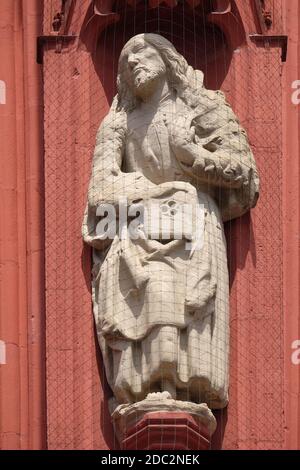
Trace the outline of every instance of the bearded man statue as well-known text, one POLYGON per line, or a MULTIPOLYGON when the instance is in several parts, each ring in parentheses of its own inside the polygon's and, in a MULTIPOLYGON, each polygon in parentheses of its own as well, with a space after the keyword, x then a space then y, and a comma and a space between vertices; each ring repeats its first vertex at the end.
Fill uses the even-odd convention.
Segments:
POLYGON ((254 159, 244 130, 221 92, 207 90, 203 84, 203 73, 192 68, 168 40, 159 35, 144 33, 131 38, 120 54, 117 82, 118 93, 98 131, 83 227, 83 240, 94 248, 93 289, 93 307, 99 343, 102 351, 107 379, 113 392, 116 406, 140 403, 152 392, 169 392, 166 396, 174 400, 194 404, 205 404, 211 409, 225 408, 228 402, 229 304, 229 287, 226 248, 223 222, 240 216, 256 205, 258 194, 258 177, 254 159), (120 221, 120 200, 126 200, 128 207, 139 207, 139 213, 147 208, 147 220, 138 219, 137 230, 141 235, 137 237, 123 236, 119 232, 109 236, 98 232, 99 223, 107 220, 108 207, 112 207, 120 221), (193 208, 191 219, 186 221, 181 238, 172 224, 178 213, 186 204, 193 208), (158 219, 159 224, 168 219, 172 226, 167 237, 162 228, 152 230, 151 217, 158 219))

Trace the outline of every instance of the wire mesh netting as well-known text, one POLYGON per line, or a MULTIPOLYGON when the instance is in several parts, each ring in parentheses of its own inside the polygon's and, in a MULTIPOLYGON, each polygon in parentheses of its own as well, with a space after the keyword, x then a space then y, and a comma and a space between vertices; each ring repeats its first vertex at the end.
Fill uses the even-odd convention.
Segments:
MULTIPOLYGON (((170 40, 191 66, 204 71, 204 85, 209 89, 221 89, 247 132, 258 170, 261 183, 260 200, 255 210, 225 224, 230 282, 230 319, 221 326, 221 334, 230 325, 230 367, 228 412, 217 410, 218 429, 211 446, 232 449, 280 449, 283 445, 283 360, 282 271, 281 169, 282 153, 281 92, 281 51, 279 47, 263 46, 248 40, 232 48, 221 27, 206 20, 214 2, 200 2, 195 9, 182 0, 174 9, 166 2, 153 9, 147 2, 112 2, 113 10, 119 15, 118 20, 106 25, 99 37, 93 33, 87 41, 46 43, 44 50, 44 63, 46 219, 47 352, 48 448, 114 448, 118 445, 113 433, 108 406, 112 393, 107 383, 118 358, 106 360, 109 366, 105 372, 95 332, 92 311, 91 280, 92 263, 89 248, 83 244, 81 230, 97 130, 101 121, 108 112, 115 92, 119 53, 128 39, 141 32, 158 33, 170 40)), ((167 340, 172 336, 172 365, 176 364, 175 376, 190 356, 189 371, 203 362, 202 374, 211 357, 220 357, 216 381, 222 377, 225 351, 228 345, 225 335, 219 350, 205 350, 213 334, 212 328, 207 331, 206 343, 201 342, 201 335, 195 336, 188 352, 185 339, 178 345, 177 328, 158 333, 152 328, 144 347, 136 337, 132 342, 131 354, 139 359, 123 359, 122 381, 142 370, 143 347, 163 356, 167 340)), ((233 6, 239 14, 239 23, 229 25, 239 36, 242 25, 247 35, 255 30, 256 22, 252 2, 246 1, 238 11, 239 1, 233 6)), ((92 2, 85 0, 72 3, 68 32, 78 35, 92 2)), ((53 31, 53 19, 64 2, 44 0, 44 35, 53 31)), ((273 14, 272 33, 281 33, 281 0, 274 0, 265 5, 273 14)), ((116 317, 116 285, 108 282, 100 294, 111 307, 112 319, 116 317)), ((161 293, 159 312, 163 315, 163 303, 175 294, 173 284, 164 292, 159 270, 156 266, 156 293, 161 293)), ((137 398, 146 391, 160 391, 165 377, 161 370, 154 389, 145 378, 143 393, 133 388, 137 398)), ((190 383, 184 394, 184 379, 181 375, 179 390, 185 400, 193 388, 190 383)), ((199 259, 194 270, 199 276, 203 267, 199 259)), ((123 328, 130 321, 123 311, 123 328)), ((216 268, 222 270, 220 252, 216 268)), ((120 276, 112 277, 119 288, 120 276)), ((186 267, 180 266, 176 272, 182 273, 186 267)), ((183 290, 179 279, 176 290, 183 290)), ((195 400, 203 401, 201 394, 195 400)))

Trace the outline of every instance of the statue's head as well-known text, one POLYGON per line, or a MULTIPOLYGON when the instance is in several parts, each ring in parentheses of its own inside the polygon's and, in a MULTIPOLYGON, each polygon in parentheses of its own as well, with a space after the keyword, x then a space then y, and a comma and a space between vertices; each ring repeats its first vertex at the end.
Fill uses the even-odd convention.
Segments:
POLYGON ((165 77, 171 89, 181 94, 184 89, 188 87, 187 70, 191 69, 182 55, 178 53, 173 45, 166 39, 158 34, 148 33, 144 33, 135 36, 128 41, 122 50, 119 60, 118 75, 117 81, 118 91, 119 106, 128 109, 132 109, 141 96, 145 93, 145 90, 154 90, 157 83, 165 77))

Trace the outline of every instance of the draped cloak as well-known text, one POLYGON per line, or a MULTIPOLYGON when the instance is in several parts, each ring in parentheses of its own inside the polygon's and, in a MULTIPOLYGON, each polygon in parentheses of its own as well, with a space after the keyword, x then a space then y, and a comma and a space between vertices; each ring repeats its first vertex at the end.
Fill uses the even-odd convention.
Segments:
POLYGON ((102 352, 108 381, 119 404, 140 401, 150 392, 163 390, 166 379, 175 386, 177 399, 205 403, 211 408, 222 408, 228 404, 229 301, 227 260, 223 221, 239 216, 255 205, 258 193, 258 178, 254 161, 246 135, 222 93, 203 89, 203 94, 197 106, 192 109, 180 98, 168 97, 151 113, 117 111, 116 101, 98 131, 87 205, 83 225, 84 240, 94 248, 93 289, 93 305, 98 337, 102 352), (129 203, 139 201, 146 205, 154 201, 172 218, 172 208, 186 202, 201 209, 201 222, 196 230, 201 230, 201 249, 189 242, 197 236, 195 232, 178 239, 171 233, 168 240, 162 240, 159 234, 155 238, 123 239, 118 232, 112 240, 99 239, 96 232, 98 220, 96 210, 99 204, 110 203, 116 207, 120 196, 128 198, 129 203), (195 144, 210 151, 215 167, 216 178, 199 178, 178 159, 170 144, 170 124, 176 126, 176 116, 191 113, 195 134, 195 144), (238 174, 243 176, 241 184, 229 184, 238 174))

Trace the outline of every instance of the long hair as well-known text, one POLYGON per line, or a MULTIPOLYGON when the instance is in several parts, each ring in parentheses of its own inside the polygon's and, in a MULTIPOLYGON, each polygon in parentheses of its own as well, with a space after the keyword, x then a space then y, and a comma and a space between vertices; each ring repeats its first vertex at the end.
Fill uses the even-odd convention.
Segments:
MULTIPOLYGON (((170 88, 185 102, 192 107, 198 106, 199 98, 199 94, 203 88, 203 73, 190 67, 182 55, 178 53, 172 43, 162 36, 152 33, 142 33, 131 38, 124 47, 128 48, 132 44, 133 46, 135 40, 139 38, 143 38, 145 42, 155 48, 159 53, 166 67, 167 75, 167 80, 170 88)), ((123 77, 122 66, 122 51, 121 53, 118 70, 117 83, 118 94, 117 99, 117 110, 131 111, 136 107, 138 100, 135 96, 123 77)))

